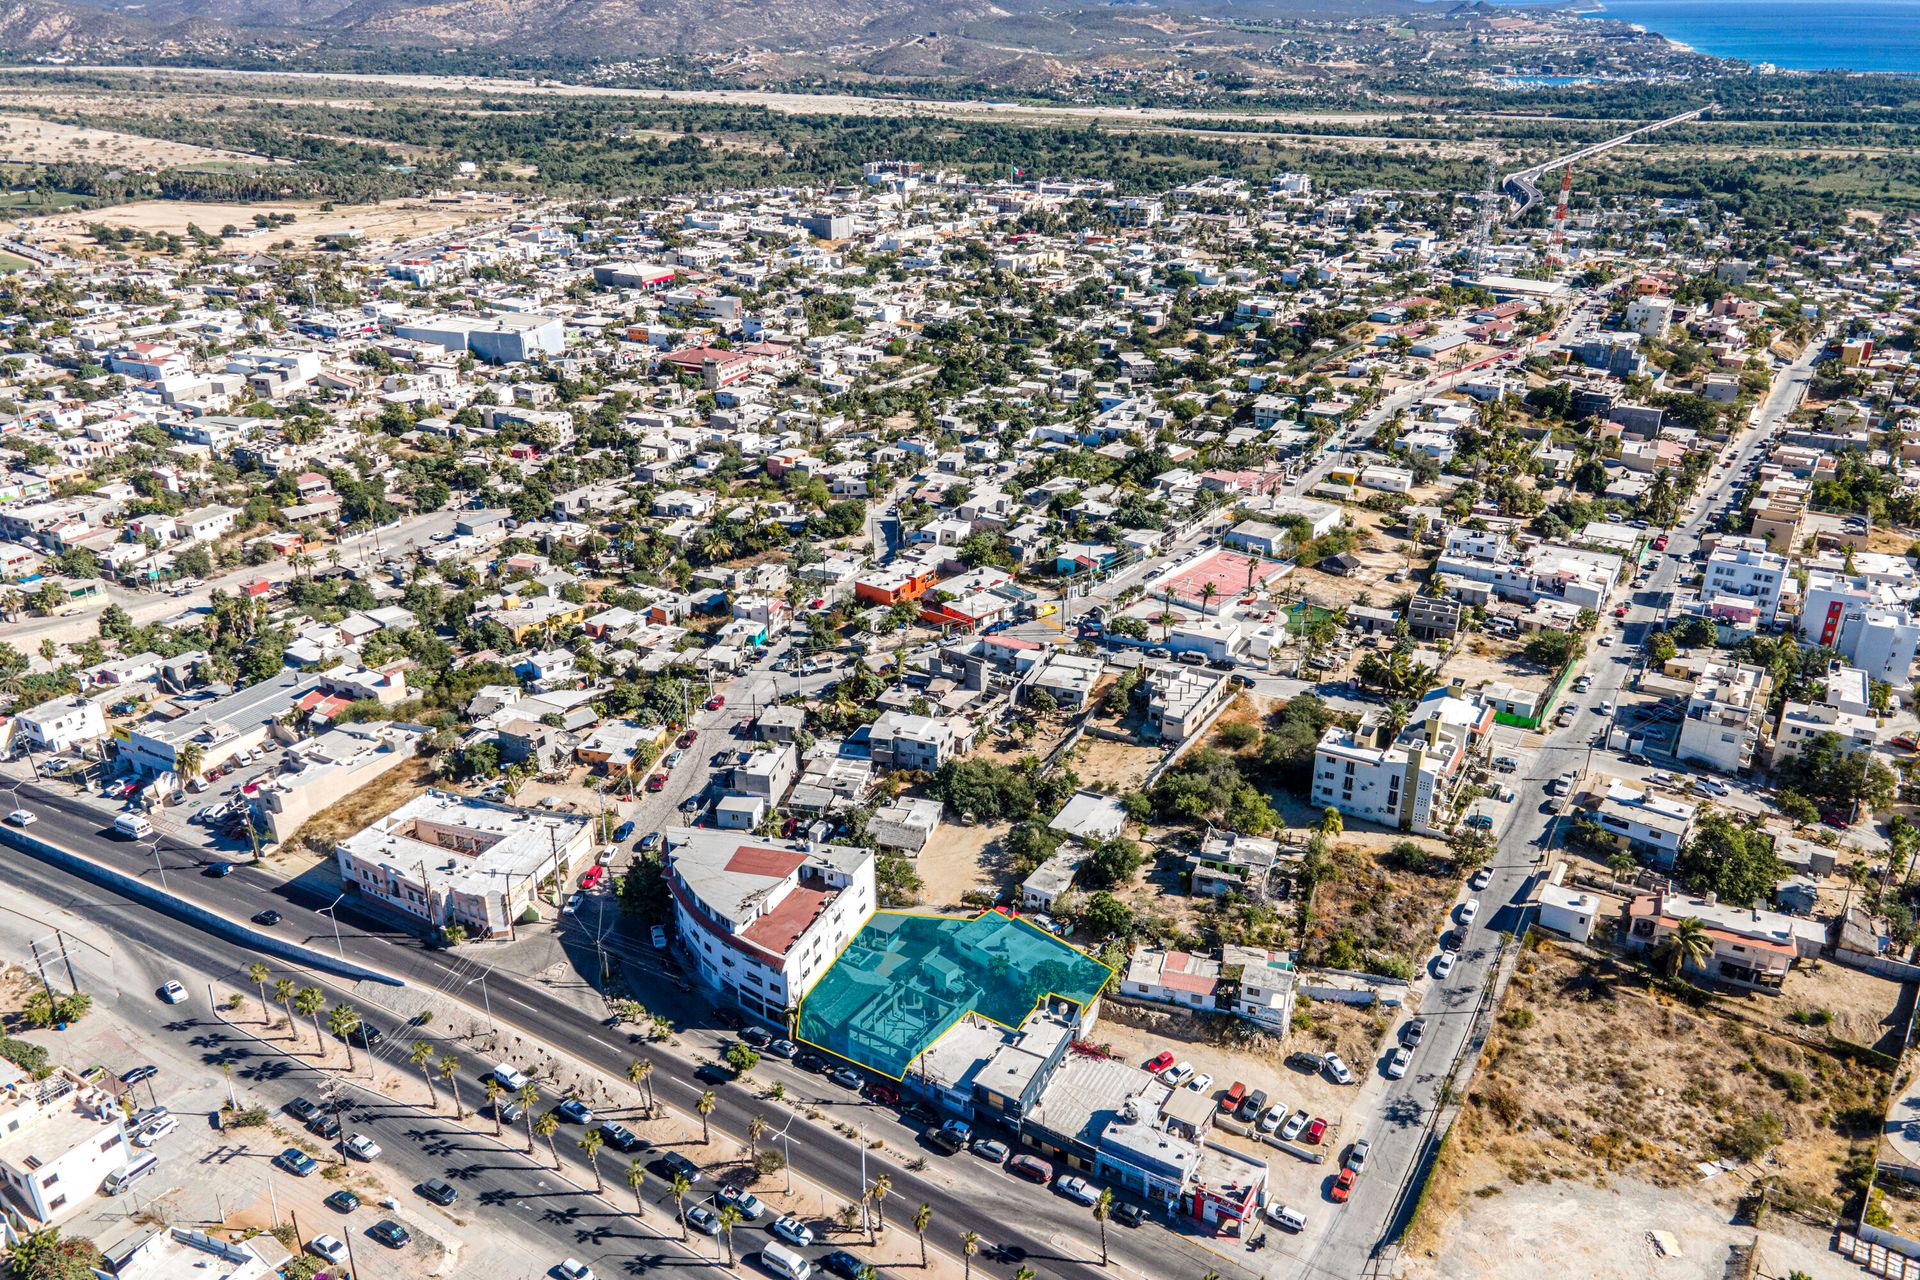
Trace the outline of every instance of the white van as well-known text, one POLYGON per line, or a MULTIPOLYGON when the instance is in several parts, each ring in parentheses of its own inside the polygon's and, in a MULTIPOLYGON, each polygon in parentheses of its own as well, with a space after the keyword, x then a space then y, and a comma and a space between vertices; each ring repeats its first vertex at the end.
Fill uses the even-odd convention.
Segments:
POLYGON ((1305 1216, 1299 1210, 1273 1201, 1267 1207, 1267 1215, 1273 1223, 1296 1233, 1304 1230, 1306 1226, 1305 1216))
POLYGON ((132 813, 124 813, 116 818, 113 829, 119 834, 130 839, 144 839, 152 835, 154 831, 153 824, 143 815, 132 813))
POLYGON ((103 1195, 116 1196, 124 1192, 137 1182, 154 1172, 159 1164, 159 1155, 150 1153, 140 1157, 108 1176, 102 1184, 103 1195))
POLYGON ((803 1256, 793 1249, 777 1241, 768 1241, 763 1247, 760 1257, 761 1266, 769 1272, 786 1280, 809 1280, 814 1271, 812 1264, 803 1256))

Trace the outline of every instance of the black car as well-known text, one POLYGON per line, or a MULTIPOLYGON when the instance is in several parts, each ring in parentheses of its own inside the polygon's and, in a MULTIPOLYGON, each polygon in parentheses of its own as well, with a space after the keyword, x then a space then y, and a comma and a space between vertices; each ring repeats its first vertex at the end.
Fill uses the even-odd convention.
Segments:
POLYGON ((205 874, 214 878, 224 878, 231 875, 235 869, 233 863, 226 861, 219 861, 208 865, 205 874))
POLYGON ((800 1054, 795 1060, 795 1065, 801 1069, 811 1072, 822 1072, 826 1067, 826 1061, 818 1055, 809 1052, 800 1054))
POLYGON ((341 1127, 337 1119, 330 1115, 320 1115, 309 1121, 306 1127, 311 1134, 325 1141, 331 1142, 337 1139, 341 1132, 341 1127))
POLYGON ((119 1077, 121 1084, 128 1086, 132 1086, 152 1078, 157 1075, 158 1067, 149 1064, 130 1069, 119 1077))
POLYGON ((297 1097, 284 1107, 285 1112, 290 1116, 303 1124, 310 1121, 321 1112, 319 1108, 312 1102, 302 1097, 297 1097))
POLYGON ((330 1194, 323 1202, 326 1206, 342 1214, 350 1213, 360 1206, 361 1200, 354 1192, 343 1188, 330 1194))
POLYGON ((770 1044, 774 1038, 771 1032, 762 1027, 756 1026, 748 1026, 741 1031, 740 1038, 745 1044, 756 1049, 763 1048, 770 1044))
POLYGON ((604 1122, 599 1126, 599 1130, 607 1145, 622 1153, 628 1153, 643 1149, 648 1145, 645 1140, 623 1125, 612 1122, 604 1122))
POLYGON ((367 1235, 387 1247, 396 1250, 404 1248, 411 1242, 411 1234, 405 1227, 391 1220, 383 1220, 368 1230, 367 1235))
POLYGON ((1146 1210, 1140 1206, 1131 1203, 1118 1206, 1113 1212, 1114 1219, 1124 1226, 1131 1228, 1141 1226, 1147 1219, 1148 1215, 1146 1210))
POLYGON ((452 1205, 458 1198, 458 1190, 447 1182, 439 1179, 429 1179, 418 1186, 417 1191, 424 1198, 443 1207, 452 1205))
POLYGON ((845 1280, 860 1280, 866 1269, 866 1265, 856 1256, 845 1250, 836 1250, 818 1259, 818 1265, 824 1270, 845 1280))
POLYGON ((282 918, 276 910, 268 909, 255 914, 251 919, 255 923, 264 926, 273 926, 278 924, 282 918))

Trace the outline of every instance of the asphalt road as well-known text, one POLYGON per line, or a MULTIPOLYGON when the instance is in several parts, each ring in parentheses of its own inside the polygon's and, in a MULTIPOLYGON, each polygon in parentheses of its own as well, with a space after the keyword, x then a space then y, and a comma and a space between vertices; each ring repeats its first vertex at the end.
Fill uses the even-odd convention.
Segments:
MULTIPOLYGON (((522 1035, 622 1080, 633 1057, 654 1058, 653 1090, 663 1104, 687 1117, 711 1082, 698 1078, 700 1049, 719 1040, 689 1027, 678 1049, 658 1042, 642 1048, 624 1033, 587 1019, 541 985, 485 965, 484 950, 435 951, 349 900, 341 904, 339 948, 344 958, 465 1001, 478 1012, 482 998, 494 1017, 522 1035), (483 992, 472 986, 485 973, 483 992)), ((244 865, 222 880, 202 874, 216 855, 169 838, 139 846, 112 836, 103 811, 71 795, 71 787, 20 786, 21 801, 39 816, 31 834, 92 856, 166 888, 174 895, 241 921, 270 906, 284 916, 275 934, 328 952, 334 949, 334 925, 314 912, 330 905, 331 896, 244 865)), ((894 1164, 883 1168, 893 1179, 894 1204, 930 1204, 936 1214, 931 1243, 951 1251, 964 1230, 977 1230, 985 1242, 1017 1249, 1044 1279, 1114 1274, 1099 1267, 1097 1228, 1083 1208, 1014 1180, 982 1161, 957 1156, 932 1178, 894 1164)), ((848 1202, 860 1199, 862 1146, 831 1127, 833 1121, 879 1128, 900 1123, 887 1111, 842 1093, 837 1103, 816 1078, 826 1122, 793 1121, 793 1160, 797 1172, 848 1202)), ((1229 1240, 1220 1252, 1156 1226, 1109 1232, 1115 1266, 1155 1280, 1196 1280, 1210 1269, 1231 1280, 1260 1273, 1237 1264, 1229 1240)), ((717 1088, 714 1130, 738 1136, 768 1105, 744 1085, 727 1085, 717 1088)), ((649 1005, 666 1004, 679 994, 664 984, 657 990, 640 987, 649 1005)), ((169 921, 165 931, 188 937, 192 931, 169 921)), ((586 958, 592 955, 591 939, 575 939, 586 958)), ((997 1274, 982 1254, 975 1271, 997 1274)), ((592 959, 582 960, 582 972, 593 972, 592 959)), ((630 954, 642 944, 619 942, 630 954)))

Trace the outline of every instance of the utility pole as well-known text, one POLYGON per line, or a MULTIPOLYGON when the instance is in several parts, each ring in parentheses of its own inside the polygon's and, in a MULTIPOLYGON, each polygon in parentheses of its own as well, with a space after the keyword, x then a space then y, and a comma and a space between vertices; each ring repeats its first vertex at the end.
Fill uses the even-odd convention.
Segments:
POLYGON ((55 936, 59 946, 61 957, 67 971, 72 991, 77 994, 79 990, 70 957, 65 946, 64 936, 60 929, 55 929, 55 936))

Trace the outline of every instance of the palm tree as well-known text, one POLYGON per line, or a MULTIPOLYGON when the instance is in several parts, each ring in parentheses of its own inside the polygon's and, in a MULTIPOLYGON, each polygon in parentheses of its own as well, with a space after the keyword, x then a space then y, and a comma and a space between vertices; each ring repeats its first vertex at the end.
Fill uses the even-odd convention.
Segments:
POLYGON ((930 1204, 921 1203, 912 1219, 919 1243, 921 1255, 921 1266, 923 1270, 928 1266, 925 1234, 933 1216, 933 1210, 930 1204))
POLYGON ((963 1280, 970 1280, 972 1258, 978 1253, 980 1246, 980 1237, 978 1231, 968 1230, 962 1236, 963 1270, 963 1280))
POLYGON ((733 1229, 741 1217, 739 1209, 732 1205, 725 1205, 720 1208, 717 1217, 725 1239, 729 1266, 734 1265, 734 1248, 732 1236, 733 1229))
POLYGON ((298 1031, 293 1015, 293 1001, 297 993, 297 985, 290 979, 281 979, 274 982, 273 999, 284 1006, 288 1013, 289 1025, 297 1046, 298 1031))
POLYGON ((1103 1187, 1092 1208, 1092 1214, 1099 1226, 1102 1255, 1101 1264, 1104 1268, 1109 1265, 1109 1259, 1107 1235, 1107 1224, 1113 1201, 1111 1190, 1103 1187))
POLYGON ((683 1174, 675 1173, 670 1180, 669 1188, 675 1198, 682 1242, 688 1239, 688 1233, 684 1198, 692 1185, 683 1174))
POLYGON ((494 1136, 500 1137, 502 1132, 500 1099, 504 1092, 504 1087, 490 1072, 484 1079, 483 1088, 484 1099, 493 1116, 494 1126, 494 1136))
POLYGON ((710 1114, 715 1108, 716 1102, 714 1090, 705 1090, 696 1102, 696 1110, 702 1121, 703 1145, 710 1143, 710 1114))
POLYGON ((460 1064, 457 1056, 451 1053, 441 1055, 438 1065, 439 1072, 448 1083, 456 1115, 456 1122, 465 1120, 458 1090, 456 1073, 460 1064))
POLYGON ((871 1188, 872 1197, 879 1230, 885 1230, 884 1207, 884 1200, 891 1191, 891 1175, 881 1174, 875 1178, 871 1188))
POLYGON ((596 1194, 604 1192, 604 1182, 596 1160, 606 1140, 598 1128, 588 1130, 578 1141, 578 1145, 588 1159, 596 1181, 596 1194))
POLYGON ((553 1136, 559 1127, 559 1119, 552 1111, 541 1114, 533 1125, 534 1132, 548 1141, 553 1167, 556 1171, 560 1168, 560 1162, 553 1136))
POLYGON ((352 1052, 350 1035, 361 1026, 361 1017, 357 1010, 350 1006, 340 1005, 331 1010, 328 1016, 327 1023, 328 1030, 341 1039, 346 1048, 347 1056, 347 1070, 351 1073, 354 1069, 354 1057, 352 1052))
POLYGON ((647 1112, 650 1119, 655 1112, 653 1089, 651 1082, 654 1065, 649 1058, 638 1058, 630 1064, 627 1075, 629 1082, 637 1088, 644 1084, 647 1097, 647 1112))
POLYGON ((1320 832, 1325 836, 1332 837, 1340 835, 1344 829, 1342 816, 1336 807, 1328 806, 1325 810, 1319 825, 1320 832))
POLYGON ((527 1129, 527 1141, 526 1154, 532 1155, 534 1147, 533 1141, 534 1137, 533 1124, 534 1107, 540 1102, 540 1095, 536 1086, 530 1082, 521 1087, 515 1097, 521 1106, 527 1129))
POLYGON ((316 987, 301 988, 294 998, 294 1007, 299 1013, 312 1019, 316 1035, 316 1049, 324 1058, 325 1054, 319 1015, 326 1006, 326 999, 324 993, 316 987))
MULTIPOLYGON (((1015 1272, 1014 1280, 1037 1280, 1038 1274, 1032 1267, 1023 1265, 1015 1272)), ((1218 1280, 1217 1274, 1213 1280, 1218 1280)))
POLYGON ((437 1092, 428 1065, 433 1053, 433 1046, 422 1039, 413 1043, 408 1054, 409 1062, 420 1071, 429 1088, 430 1098, 430 1108, 437 1108, 437 1092))
POLYGON ((748 1156, 750 1163, 757 1153, 757 1144, 760 1138, 770 1126, 768 1122, 763 1115, 755 1115, 749 1121, 746 1127, 746 1134, 749 1146, 748 1156))
POLYGON ((195 742, 187 741, 178 745, 175 749, 175 770, 186 780, 197 776, 204 758, 203 748, 195 742))
POLYGON ((1703 922, 1697 916, 1681 920, 1675 930, 1662 940, 1657 950, 1663 961, 1663 967, 1668 977, 1677 976, 1683 968, 1690 966, 1697 968, 1704 966, 1713 954, 1713 942, 1703 922))
POLYGON ((257 986, 262 1007, 262 1016, 263 1024, 271 1023, 266 988, 271 972, 266 965, 257 962, 249 965, 246 971, 247 978, 257 986))
POLYGON ((636 1160, 630 1163, 625 1173, 625 1181, 634 1196, 637 1216, 643 1217, 645 1213, 643 1193, 647 1182, 646 1170, 642 1161, 636 1160))

